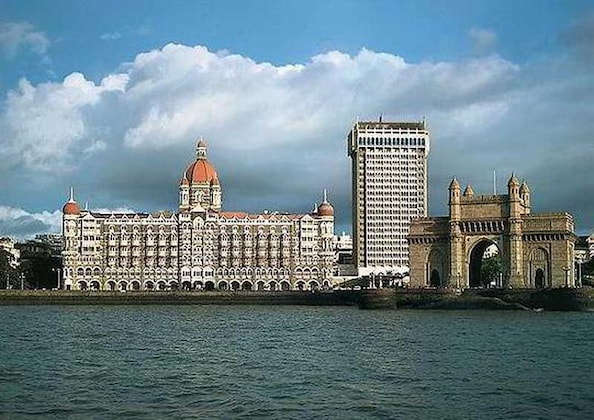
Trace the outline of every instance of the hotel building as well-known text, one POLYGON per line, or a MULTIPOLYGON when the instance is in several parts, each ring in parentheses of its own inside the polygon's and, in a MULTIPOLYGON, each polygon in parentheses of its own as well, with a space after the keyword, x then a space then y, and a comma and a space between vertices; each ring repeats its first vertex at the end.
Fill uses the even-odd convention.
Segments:
POLYGON ((152 213, 101 213, 80 209, 71 191, 70 199, 63 207, 64 263, 64 286, 76 290, 163 290, 180 288, 186 290, 310 290, 330 287, 334 260, 333 240, 334 228, 334 209, 325 198, 311 214, 289 214, 274 212, 258 214, 222 211, 223 191, 216 169, 208 160, 206 143, 200 139, 196 147, 196 158, 183 173, 179 187, 179 207, 177 212, 163 211, 152 213))
POLYGON ((427 158, 430 148, 430 137, 424 121, 419 122, 357 122, 348 134, 348 154, 352 160, 352 211, 353 233, 353 261, 359 275, 408 272, 409 256, 407 238, 411 218, 427 217, 427 158))

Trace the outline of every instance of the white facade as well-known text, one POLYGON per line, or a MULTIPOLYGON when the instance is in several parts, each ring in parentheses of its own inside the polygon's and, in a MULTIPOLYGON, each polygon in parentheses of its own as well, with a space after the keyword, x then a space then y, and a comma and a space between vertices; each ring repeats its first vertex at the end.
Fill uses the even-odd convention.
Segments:
POLYGON ((287 214, 275 213, 255 214, 222 211, 222 190, 215 168, 206 160, 206 144, 202 141, 198 144, 196 160, 185 171, 180 184, 180 200, 178 212, 136 213, 129 214, 99 213, 80 209, 71 194, 71 199, 64 207, 63 226, 64 240, 64 285, 70 289, 119 290, 215 289, 220 290, 308 290, 330 287, 334 260, 333 242, 334 218, 332 206, 324 200, 312 214, 287 214))
POLYGON ((7 253, 9 265, 13 268, 15 268, 19 265, 20 261, 20 250, 16 248, 16 242, 12 238, 6 237, 2 237, 0 240, 0 249, 3 249, 7 253))
POLYGON ((430 148, 430 137, 424 122, 383 122, 357 122, 348 134, 348 154, 352 160, 352 199, 353 239, 353 261, 360 276, 374 273, 407 272, 409 259, 407 237, 411 218, 427 217, 427 158, 430 148))

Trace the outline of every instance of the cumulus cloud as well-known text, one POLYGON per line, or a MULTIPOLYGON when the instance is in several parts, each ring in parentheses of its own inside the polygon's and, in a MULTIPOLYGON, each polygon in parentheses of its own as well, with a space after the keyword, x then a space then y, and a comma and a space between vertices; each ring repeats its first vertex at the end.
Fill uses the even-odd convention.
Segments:
POLYGON ((581 186, 571 181, 570 174, 548 166, 559 159, 558 140, 563 137, 567 156, 580 157, 578 144, 585 144, 593 122, 592 111, 575 102, 575 95, 582 94, 581 103, 592 103, 592 80, 559 83, 560 75, 535 72, 492 54, 455 62, 407 62, 403 57, 364 49, 353 55, 332 51, 312 57, 308 62, 290 65, 275 65, 225 51, 213 52, 204 47, 172 44, 139 55, 96 83, 75 72, 62 81, 34 85, 25 80, 8 95, 0 114, 0 142, 5 174, 16 172, 47 174, 63 190, 68 178, 75 178, 80 193, 101 207, 128 206, 147 211, 176 208, 178 182, 184 167, 193 160, 195 140, 202 135, 209 143, 209 157, 218 170, 224 189, 224 206, 228 209, 259 211, 265 208, 289 211, 308 211, 326 186, 335 205, 340 229, 347 228, 350 218, 350 163, 346 155, 345 137, 355 118, 371 119, 383 112, 385 120, 428 118, 433 140, 430 162, 430 209, 433 214, 444 213, 447 179, 454 174, 473 183, 477 190, 490 188, 492 168, 501 173, 519 172, 533 185, 536 209, 552 210, 565 209, 576 212, 585 226, 594 227, 589 205, 554 202, 551 185, 569 185, 578 197, 581 186), (585 129, 575 130, 576 123, 585 129))
POLYGON ((99 86, 88 80, 80 73, 71 73, 60 83, 46 83, 35 86, 23 78, 20 82, 18 89, 10 92, 5 102, 5 110, 0 116, 0 141, 3 147, 2 154, 4 158, 0 166, 9 167, 23 165, 29 169, 50 172, 67 170, 71 167, 72 153, 83 151, 89 152, 105 150, 105 143, 95 137, 101 133, 87 123, 86 114, 95 106, 100 105, 102 94, 122 89, 125 77, 106 77, 99 86))
POLYGON ((8 59, 12 59, 22 50, 29 50, 42 57, 46 57, 47 50, 50 44, 48 37, 44 32, 35 30, 34 26, 28 22, 6 22, 0 24, 0 50, 3 56, 8 59))
POLYGON ((474 50, 480 52, 491 49, 493 47, 494 47, 497 41, 497 34, 492 30, 481 28, 474 27, 469 30, 468 34, 473 44, 474 50))

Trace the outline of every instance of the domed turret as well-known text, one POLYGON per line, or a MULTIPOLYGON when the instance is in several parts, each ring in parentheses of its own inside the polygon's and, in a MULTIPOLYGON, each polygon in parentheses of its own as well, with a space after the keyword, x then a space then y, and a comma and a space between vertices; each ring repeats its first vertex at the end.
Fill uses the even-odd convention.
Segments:
POLYGON ((196 147, 196 160, 191 164, 187 168, 182 179, 182 184, 185 179, 189 184, 200 183, 207 183, 209 184, 213 182, 218 183, 218 176, 214 167, 207 159, 207 143, 202 139, 200 139, 196 147))
POLYGON ((207 143, 201 138, 196 145, 196 159, 185 170, 180 183, 180 210, 203 211, 208 210, 219 211, 221 207, 222 196, 220 182, 215 167, 207 160, 207 143))
POLYGON ((74 196, 73 189, 71 186, 70 193, 70 198, 68 202, 63 206, 63 214, 66 215, 79 215, 80 213, 80 208, 79 206, 74 199, 74 196))
POLYGON ((327 193, 325 189, 324 192, 324 199, 322 203, 318 206, 317 210, 317 214, 318 216, 327 217, 333 217, 334 215, 334 209, 332 205, 327 201, 327 193))

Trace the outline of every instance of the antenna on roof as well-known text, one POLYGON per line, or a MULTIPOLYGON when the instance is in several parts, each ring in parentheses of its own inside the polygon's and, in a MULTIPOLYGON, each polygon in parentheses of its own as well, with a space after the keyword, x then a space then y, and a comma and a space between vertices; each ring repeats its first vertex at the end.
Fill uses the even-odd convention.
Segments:
POLYGON ((74 193, 72 185, 70 188, 70 196, 69 200, 70 202, 74 202, 74 193))
POLYGON ((323 202, 326 203, 327 201, 327 191, 324 187, 323 194, 323 202))
POLYGON ((496 178, 496 172, 497 171, 493 170, 493 187, 494 195, 497 195, 496 178))
POLYGON ((379 117, 379 122, 381 123, 383 119, 383 113, 380 112, 379 117))
POLYGON ((88 201, 85 202, 85 206, 84 210, 87 211, 88 211, 88 207, 89 205, 88 201))

